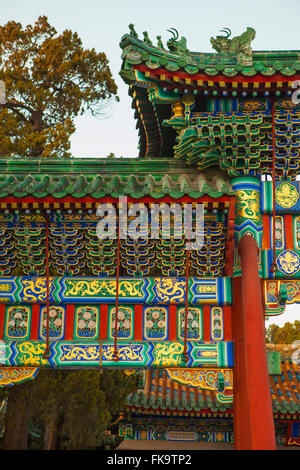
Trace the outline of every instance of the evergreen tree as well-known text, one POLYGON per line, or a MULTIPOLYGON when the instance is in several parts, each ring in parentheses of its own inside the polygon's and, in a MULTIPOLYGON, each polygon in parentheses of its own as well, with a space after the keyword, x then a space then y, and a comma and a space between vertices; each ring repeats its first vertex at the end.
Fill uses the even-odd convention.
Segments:
POLYGON ((108 439, 104 431, 109 428, 118 416, 120 411, 125 408, 126 396, 136 388, 136 375, 127 376, 123 371, 105 371, 101 375, 98 370, 63 370, 41 369, 35 380, 26 382, 1 391, 3 399, 8 395, 5 423, 5 431, 2 445, 3 449, 12 450, 27 449, 29 424, 32 420, 40 424, 43 430, 43 448, 48 450, 59 449, 94 449, 103 447, 108 439))
POLYGON ((2 441, 2 449, 7 450, 27 450, 27 445, 28 427, 32 416, 34 400, 33 397, 34 381, 30 380, 19 385, 10 387, 6 389, 1 389, 0 397, 7 399, 7 407, 4 422, 4 435, 2 441))
POLYGON ((103 52, 97 53, 94 48, 89 50, 82 47, 82 42, 76 33, 66 29, 59 36, 44 16, 38 18, 35 24, 24 27, 19 23, 12 21, 0 27, 0 79, 4 82, 6 90, 6 103, 0 103, 0 156, 41 157, 69 157, 70 135, 75 131, 73 119, 88 110, 94 115, 100 113, 107 101, 116 98, 117 88, 110 71, 107 58, 103 52))
POLYGON ((276 332, 278 331, 279 327, 279 326, 275 324, 271 324, 266 330, 266 343, 270 343, 274 344, 276 332))
POLYGON ((291 344, 295 341, 300 339, 300 321, 296 319, 294 323, 286 322, 283 327, 279 327, 278 325, 272 324, 267 328, 266 333, 266 342, 274 344, 291 344))

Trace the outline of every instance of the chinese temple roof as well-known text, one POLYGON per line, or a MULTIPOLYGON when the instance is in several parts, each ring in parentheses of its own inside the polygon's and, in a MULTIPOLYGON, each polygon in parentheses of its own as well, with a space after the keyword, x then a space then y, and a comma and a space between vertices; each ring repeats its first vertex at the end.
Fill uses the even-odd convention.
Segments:
POLYGON ((133 25, 129 25, 130 33, 123 36, 120 44, 123 62, 120 74, 128 85, 139 133, 139 158, 168 158, 181 159, 189 165, 197 166, 199 171, 205 171, 209 168, 219 168, 231 177, 250 175, 259 177, 272 173, 272 157, 273 147, 272 134, 274 125, 276 158, 275 179, 294 179, 299 172, 299 138, 300 106, 293 94, 300 77, 300 51, 252 51, 251 43, 255 36, 255 30, 249 27, 241 36, 230 38, 231 32, 226 28, 221 31, 225 34, 210 39, 215 52, 203 53, 189 51, 186 38, 181 37, 173 27, 169 32, 174 36, 166 42, 166 46, 162 43, 161 36, 157 36, 157 47, 153 44, 147 32, 143 33, 143 40, 139 39, 133 25))
MULTIPOLYGON (((0 275, 24 274, 29 275, 45 275, 44 261, 46 242, 45 217, 49 219, 50 261, 54 275, 97 275, 115 275, 117 240, 111 240, 109 249, 105 240, 100 242, 95 231, 99 219, 96 212, 100 199, 117 204, 119 196, 128 196, 128 202, 142 201, 147 205, 156 201, 179 200, 183 197, 188 201, 195 200, 203 202, 205 214, 204 235, 209 241, 210 250, 200 250, 193 261, 194 275, 222 276, 227 263, 227 253, 232 237, 227 234, 228 218, 233 210, 233 192, 229 179, 220 172, 195 173, 192 168, 187 168, 184 162, 165 159, 147 160, 128 158, 84 159, 39 159, 25 160, 16 158, 0 162, 0 219, 1 225, 0 275)), ((162 275, 183 275, 185 271, 185 261, 179 241, 172 249, 172 257, 169 251, 149 239, 146 246, 144 242, 136 242, 134 249, 122 241, 120 251, 124 275, 147 275, 161 265, 162 275)))
POLYGON ((30 196, 41 198, 48 196, 56 198, 71 196, 78 198, 89 196, 97 198, 107 196, 118 197, 123 194, 136 198, 148 196, 158 199, 168 195, 175 198, 187 195, 193 198, 198 198, 205 195, 215 198, 233 193, 229 180, 220 173, 208 174, 195 173, 192 169, 186 168, 183 162, 171 160, 144 160, 116 158, 96 159, 75 158, 62 160, 55 159, 29 160, 12 159, 0 162, 0 198, 11 196, 19 198, 30 196))
MULTIPOLYGON (((217 398, 217 392, 212 390, 204 390, 179 383, 170 378, 166 370, 149 370, 146 371, 146 377, 144 389, 129 395, 127 399, 127 409, 137 413, 165 414, 171 410, 173 415, 183 412, 232 412, 232 403, 221 403, 217 398)), ((288 360, 283 360, 281 363, 281 375, 270 375, 270 385, 273 407, 273 412, 283 415, 300 413, 300 366, 288 360)))
POLYGON ((281 376, 274 375, 270 376, 270 384, 273 407, 274 412, 287 413, 300 413, 300 367, 293 362, 285 360, 281 365, 281 376))
MULTIPOLYGON (((124 80, 129 79, 130 75, 124 72, 130 70, 131 66, 144 65, 148 68, 153 70, 162 69, 172 72, 182 71, 190 75, 205 74, 208 78, 217 76, 230 77, 236 77, 239 75, 246 77, 253 77, 259 75, 263 77, 274 77, 279 74, 285 77, 291 77, 300 72, 300 50, 276 51, 251 51, 251 56, 250 60, 240 58, 238 52, 219 52, 206 53, 200 52, 190 52, 186 46, 186 41, 179 40, 176 36, 167 42, 169 46, 169 50, 165 49, 159 36, 157 47, 153 44, 148 35, 142 40, 133 34, 126 34, 121 39, 120 46, 123 50, 122 58, 124 62, 122 69, 124 80)), ((226 47, 222 49, 225 51, 231 49, 226 47)))
POLYGON ((181 384, 170 378, 166 370, 147 369, 144 389, 131 394, 127 397, 127 407, 132 408, 141 413, 145 410, 151 410, 154 414, 156 410, 171 410, 172 412, 189 411, 193 411, 198 412, 203 410, 220 411, 225 411, 231 409, 232 403, 222 403, 217 400, 216 392, 209 390, 204 390, 186 385, 181 384))

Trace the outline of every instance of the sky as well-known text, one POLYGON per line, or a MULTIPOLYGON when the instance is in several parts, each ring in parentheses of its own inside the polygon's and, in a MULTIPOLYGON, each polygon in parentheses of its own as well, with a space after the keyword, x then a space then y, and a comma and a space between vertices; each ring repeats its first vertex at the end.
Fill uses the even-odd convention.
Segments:
POLYGON ((71 150, 74 157, 104 157, 112 152, 117 156, 134 157, 138 155, 138 138, 127 86, 120 77, 121 59, 120 39, 128 30, 129 23, 133 23, 141 39, 145 30, 156 45, 156 35, 161 35, 165 44, 171 35, 166 31, 171 27, 177 28, 179 34, 186 37, 189 51, 211 52, 210 36, 216 36, 223 27, 230 27, 233 36, 241 35, 249 25, 256 30, 256 37, 252 43, 253 50, 300 49, 299 29, 300 7, 300 0, 191 0, 187 2, 183 0, 86 0, 82 1, 74 0, 0 0, 0 20, 2 25, 11 20, 18 21, 24 25, 31 24, 41 15, 45 15, 60 34, 65 28, 77 32, 85 47, 105 52, 110 62, 110 67, 118 87, 120 102, 113 105, 105 118, 92 118, 89 114, 78 118, 75 122, 77 129, 71 140, 71 150))
POLYGON ((290 322, 292 323, 296 320, 300 320, 300 305, 298 304, 291 304, 286 306, 286 309, 284 313, 279 315, 267 317, 269 318, 265 320, 265 323, 266 327, 270 326, 271 324, 275 324, 280 326, 281 328, 286 322, 290 322))
MULTIPOLYGON (((187 2, 183 0, 153 0, 149 1, 133 0, 15 0, 9 1, 0 0, 0 19, 2 25, 11 20, 18 21, 25 25, 34 23, 40 14, 47 16, 50 23, 59 33, 66 29, 78 32, 85 48, 92 48, 106 53, 113 76, 118 86, 119 103, 113 104, 106 116, 94 118, 87 114, 75 120, 76 130, 71 139, 71 152, 74 157, 104 157, 112 152, 117 156, 135 158, 138 154, 138 138, 127 86, 120 78, 121 58, 120 39, 128 30, 129 23, 133 23, 141 39, 143 31, 147 31, 154 44, 157 35, 161 35, 165 44, 171 35, 166 30, 172 27, 177 29, 179 33, 187 38, 187 46, 190 51, 211 52, 210 36, 216 36, 223 27, 231 28, 232 36, 241 35, 249 25, 256 30, 256 36, 252 44, 253 50, 300 50, 299 26, 300 20, 300 0, 191 0, 187 2)), ((270 318, 265 324, 275 323, 281 325, 300 317, 300 305, 287 306, 287 313, 270 318)))

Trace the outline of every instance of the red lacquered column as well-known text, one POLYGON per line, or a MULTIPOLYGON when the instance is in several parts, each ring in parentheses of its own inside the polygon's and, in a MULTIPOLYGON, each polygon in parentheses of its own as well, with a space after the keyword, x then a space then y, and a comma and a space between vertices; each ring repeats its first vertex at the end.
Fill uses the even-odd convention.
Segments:
POLYGON ((233 278, 233 297, 234 301, 232 307, 232 336, 234 343, 234 360, 233 381, 234 399, 233 403, 234 413, 234 445, 236 450, 249 449, 250 447, 250 428, 249 421, 248 396, 246 370, 244 327, 244 321, 242 297, 241 282, 241 277, 233 278))
POLYGON ((5 318, 5 314, 6 306, 5 304, 0 304, 0 340, 3 340, 4 338, 5 318))
POLYGON ((240 282, 237 278, 234 282, 235 306, 233 314, 233 333, 235 341, 235 397, 235 445, 235 449, 260 450, 266 449, 271 450, 276 449, 274 424, 267 361, 265 341, 264 313, 262 299, 261 283, 258 270, 258 247, 254 238, 249 235, 244 235, 239 242, 239 252, 241 263, 242 276, 240 282), (240 295, 238 291, 240 286, 240 295))
POLYGON ((143 341, 143 305, 137 303, 134 307, 133 321, 134 327, 134 340, 137 341, 143 341))

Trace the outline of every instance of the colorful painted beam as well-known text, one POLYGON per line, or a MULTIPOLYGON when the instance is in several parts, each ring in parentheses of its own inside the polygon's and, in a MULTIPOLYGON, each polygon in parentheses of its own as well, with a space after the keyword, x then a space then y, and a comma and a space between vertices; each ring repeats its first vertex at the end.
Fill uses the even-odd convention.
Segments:
MULTIPOLYGON (((290 214, 283 215, 275 215, 275 249, 280 250, 289 249, 287 250, 300 249, 300 217, 296 215, 290 214)), ((262 249, 273 249, 273 219, 271 215, 265 214, 263 216, 263 242, 262 249)))
POLYGON ((258 178, 250 177, 240 177, 232 180, 232 186, 235 192, 236 190, 235 217, 234 225, 236 242, 238 243, 241 238, 245 235, 249 235, 249 234, 255 238, 259 247, 262 245, 263 227, 262 215, 260 211, 260 182, 258 178))
POLYGON ((296 422, 289 422, 288 427, 286 443, 286 445, 290 446, 292 445, 296 446, 300 446, 300 422, 299 420, 296 422))
MULTIPOLYGON (((216 431, 203 431, 203 428, 192 431, 178 430, 178 422, 176 431, 173 427, 160 429, 156 429, 160 423, 155 423, 154 427, 148 428, 147 426, 149 419, 147 415, 147 424, 144 424, 145 428, 133 428, 132 424, 122 424, 119 428, 119 436, 128 439, 142 440, 167 441, 203 442, 234 442, 233 432, 220 430, 216 431)), ((195 423, 191 422, 190 425, 195 430, 195 423)), ((207 429, 210 423, 204 423, 206 424, 205 428, 207 429)))
POLYGON ((0 387, 11 386, 19 384, 24 382, 28 380, 33 380, 36 376, 38 372, 39 368, 31 367, 0 367, 0 387))
POLYGON ((262 258, 263 277, 266 279, 270 279, 274 278, 279 279, 300 279, 300 250, 275 250, 276 254, 276 260, 277 270, 273 273, 271 268, 273 261, 273 250, 262 250, 261 254, 262 258))
POLYGON ((264 280, 264 293, 266 310, 265 311, 265 315, 270 316, 274 315, 278 315, 284 312, 287 304, 300 303, 300 279, 296 279, 292 280, 264 280))
POLYGON ((232 403, 233 399, 233 373, 232 369, 200 369, 192 368, 194 369, 180 368, 170 368, 165 370, 169 377, 179 383, 204 390, 210 390, 216 393, 216 399, 222 403, 232 403))
POLYGON ((169 377, 179 383, 193 387, 195 387, 206 390, 220 391, 219 373, 222 375, 224 380, 222 390, 228 389, 233 390, 233 377, 231 369, 197 369, 195 368, 191 370, 184 368, 167 368, 166 371, 169 377))
MULTIPOLYGON (((275 181, 275 209, 277 214, 295 213, 300 214, 300 181, 289 181, 275 181)), ((273 198, 272 181, 264 181, 260 183, 261 191, 261 212, 268 214, 272 214, 273 204, 273 198)))
MULTIPOLYGON (((59 304, 78 303, 87 302, 92 304, 107 303, 114 303, 116 296, 116 278, 57 277, 50 279, 50 303, 59 304)), ((121 302, 132 303, 159 304, 185 304, 186 278, 140 278, 120 278, 119 287, 119 298, 121 302)), ((1 277, 0 282, 0 302, 9 304, 20 303, 46 303, 46 277, 1 277)), ((189 278, 189 303, 194 305, 201 304, 210 304, 227 305, 231 304, 231 280, 227 277, 222 278, 189 278)))
POLYGON ((184 342, 136 342, 118 343, 118 362, 114 357, 114 341, 97 342, 85 341, 80 342, 68 341, 56 341, 50 342, 51 355, 47 360, 43 356, 47 343, 40 341, 0 341, 0 365, 7 367, 44 367, 59 368, 64 367, 68 368, 79 367, 108 367, 143 368, 147 367, 156 368, 179 367, 212 367, 233 368, 233 342, 187 342, 188 361, 186 362, 183 354, 184 342))
MULTIPOLYGON (((168 305, 119 304, 118 310, 117 333, 118 340, 128 341, 132 340, 139 341, 182 341, 184 338, 185 306, 168 305)), ((51 305, 49 311, 49 340, 96 340, 100 338, 104 340, 115 340, 115 304, 81 304, 51 305)), ((46 340, 47 334, 47 310, 44 304, 30 304, 22 305, 0 304, 0 339, 15 341, 34 340, 46 340)), ((188 306, 187 322, 187 339, 194 341, 226 341, 231 340, 231 306, 198 305, 200 306, 188 306)))

